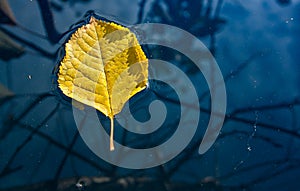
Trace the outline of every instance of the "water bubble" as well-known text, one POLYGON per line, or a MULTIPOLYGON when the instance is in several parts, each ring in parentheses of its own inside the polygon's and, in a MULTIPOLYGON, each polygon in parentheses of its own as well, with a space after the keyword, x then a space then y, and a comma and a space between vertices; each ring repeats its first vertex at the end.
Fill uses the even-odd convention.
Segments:
POLYGON ((84 191, 86 187, 86 186, 84 181, 81 181, 77 182, 75 186, 76 186, 77 190, 82 191, 84 191))

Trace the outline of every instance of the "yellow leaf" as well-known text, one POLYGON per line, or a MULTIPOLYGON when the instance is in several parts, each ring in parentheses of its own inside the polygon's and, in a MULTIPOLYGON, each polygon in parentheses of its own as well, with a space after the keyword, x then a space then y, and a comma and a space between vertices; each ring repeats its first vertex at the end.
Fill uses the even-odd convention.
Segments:
POLYGON ((59 87, 65 95, 77 101, 95 108, 110 118, 111 123, 110 146, 110 150, 114 150, 113 139, 113 117, 121 111, 124 105, 132 96, 146 88, 148 80, 148 61, 134 33, 127 28, 114 23, 104 21, 91 17, 89 23, 79 28, 71 37, 65 46, 65 55, 59 66, 58 79, 58 83, 59 87))

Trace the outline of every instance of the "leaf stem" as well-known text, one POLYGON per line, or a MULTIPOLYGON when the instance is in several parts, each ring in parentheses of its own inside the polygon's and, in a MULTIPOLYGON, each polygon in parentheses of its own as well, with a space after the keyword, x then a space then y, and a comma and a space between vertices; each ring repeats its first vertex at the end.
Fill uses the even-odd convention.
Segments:
POLYGON ((110 151, 113 151, 114 149, 114 144, 113 140, 114 134, 114 118, 112 117, 110 117, 110 123, 111 121, 110 125, 111 123, 110 134, 110 151))

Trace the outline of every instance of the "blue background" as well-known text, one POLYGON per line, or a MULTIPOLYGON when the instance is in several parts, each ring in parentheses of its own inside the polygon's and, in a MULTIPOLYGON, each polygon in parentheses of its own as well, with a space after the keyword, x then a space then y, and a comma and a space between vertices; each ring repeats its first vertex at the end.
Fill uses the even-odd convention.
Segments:
MULTIPOLYGON (((128 26, 136 23, 156 22, 174 25, 186 30, 199 38, 213 53, 225 79, 227 94, 227 114, 221 133, 212 148, 203 155, 198 155, 197 149, 210 116, 202 110, 200 119, 199 130, 190 145, 177 157, 163 166, 146 170, 133 170, 118 168, 105 162, 92 153, 77 133, 77 129, 73 118, 71 104, 60 95, 54 82, 55 76, 52 72, 62 56, 55 53, 63 46, 64 40, 54 43, 25 31, 17 26, 9 26, 1 24, 1 27, 14 34, 35 44, 52 55, 48 57, 42 55, 27 44, 16 41, 25 47, 25 54, 18 58, 14 58, 8 61, 0 60, 0 83, 15 95, 6 100, 3 87, 0 99, 0 189, 29 184, 66 177, 83 176, 99 176, 118 177, 122 175, 145 176, 177 182, 194 183, 203 181, 208 177, 213 177, 216 184, 226 190, 297 190, 300 185, 298 180, 300 176, 300 124, 299 119, 300 87, 299 47, 300 41, 300 0, 289 1, 261 0, 244 1, 240 0, 208 1, 155 0, 143 1, 121 0, 101 1, 95 0, 83 1, 75 0, 65 1, 53 0, 51 9, 54 17, 54 24, 59 34, 67 31, 71 25, 79 21, 88 10, 93 10, 103 16, 128 26), (31 137, 32 129, 40 127, 31 137), (54 115, 47 119, 52 110, 54 115), (45 93, 50 96, 41 98, 45 93), (69 154, 66 148, 72 148, 69 154), (36 104, 30 105, 36 100, 36 104)), ((41 34, 46 34, 41 15, 41 10, 36 1, 12 0, 9 3, 18 23, 26 28, 41 34)), ((207 91, 207 85, 200 71, 195 71, 191 63, 178 53, 156 47, 148 47, 147 52, 148 57, 163 58, 173 63, 187 73, 192 80, 202 80, 196 88, 200 96, 207 91)), ((150 94, 142 100, 130 100, 139 103, 132 106, 138 120, 148 120, 147 106, 154 95, 150 94)), ((163 127, 171 128, 170 133, 174 131, 180 107, 166 101, 166 106, 170 111, 163 127)), ((137 148, 160 144, 155 138, 161 136, 164 131, 160 130, 155 134, 137 139, 129 138, 128 142, 133 141, 137 148)), ((160 92, 162 96, 169 92, 171 98, 177 99, 174 92, 160 84, 147 91, 160 92)), ((205 94, 199 101, 201 107, 209 109, 210 103, 209 95, 205 94)), ((116 139, 120 141, 124 131, 117 125, 116 139)), ((105 124, 108 120, 99 113, 100 118, 105 124)))

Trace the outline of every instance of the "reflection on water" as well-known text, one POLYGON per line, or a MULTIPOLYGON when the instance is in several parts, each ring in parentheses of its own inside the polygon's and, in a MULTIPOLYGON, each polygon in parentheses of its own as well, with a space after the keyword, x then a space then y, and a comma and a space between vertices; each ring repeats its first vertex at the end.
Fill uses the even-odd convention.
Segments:
MULTIPOLYGON (((38 183, 43 187, 55 190, 58 186, 67 185, 71 188, 96 190, 102 188, 112 189, 118 184, 130 190, 130 185, 142 185, 141 188, 157 186, 157 190, 162 190, 164 185, 170 185, 171 190, 198 188, 202 190, 270 190, 295 190, 300 186, 297 180, 300 174, 299 147, 300 135, 298 130, 299 96, 299 56, 298 52, 300 19, 297 13, 300 6, 300 0, 244 1, 215 0, 201 1, 167 0, 111 1, 105 2, 93 0, 86 1, 42 0, 38 1, 21 1, 17 4, 10 1, 0 1, 0 143, 0 189, 29 185, 16 190, 33 190, 32 185, 38 183), (197 155, 198 147, 209 119, 210 101, 208 87, 202 74, 186 56, 171 49, 155 46, 143 47, 150 58, 162 59, 171 62, 185 72, 196 86, 201 108, 200 121, 197 132, 190 144, 179 156, 162 166, 145 170, 130 170, 116 167, 103 161, 93 154, 80 137, 73 118, 70 101, 64 98, 58 91, 54 81, 56 77, 52 72, 62 56, 60 50, 69 34, 65 34, 73 24, 79 21, 88 10, 94 10, 104 16, 117 19, 129 26, 137 23, 158 22, 177 26, 193 34, 203 41, 213 54, 223 74, 227 91, 227 111, 226 120, 217 141, 209 151, 203 155, 197 155), (81 176, 87 176, 83 181, 79 181, 81 176)), ((147 110, 150 102, 157 97, 167 105, 168 116, 162 128, 148 135, 140 136, 128 131, 116 123, 116 141, 138 148, 145 148, 160 144, 171 136, 178 123, 180 108, 176 102, 177 97, 172 88, 159 84, 150 84, 154 93, 148 97, 146 93, 130 101, 134 117, 140 121, 147 120, 148 116, 147 110)), ((109 120, 100 113, 101 124, 109 129, 109 120)), ((177 79, 166 72, 166 76, 177 79)), ((187 129, 193 121, 186 123, 187 129)))

